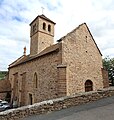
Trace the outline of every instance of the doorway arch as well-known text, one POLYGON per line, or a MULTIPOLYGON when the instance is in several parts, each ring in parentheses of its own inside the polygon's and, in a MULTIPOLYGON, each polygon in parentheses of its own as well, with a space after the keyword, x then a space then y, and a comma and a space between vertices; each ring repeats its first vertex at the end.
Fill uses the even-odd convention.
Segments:
POLYGON ((85 85, 85 92, 93 91, 93 82, 90 80, 86 80, 85 85))

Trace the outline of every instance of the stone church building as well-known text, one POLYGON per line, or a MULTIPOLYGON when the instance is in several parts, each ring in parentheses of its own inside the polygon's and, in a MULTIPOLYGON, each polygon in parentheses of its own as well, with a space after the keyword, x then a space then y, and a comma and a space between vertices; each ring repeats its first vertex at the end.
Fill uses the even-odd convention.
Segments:
POLYGON ((26 48, 24 48, 24 54, 19 58, 15 61, 9 65, 9 79, 11 83, 11 91, 12 89, 11 97, 11 101, 17 100, 18 106, 21 106, 31 104, 45 100, 66 96, 72 95, 81 92, 95 91, 103 88, 108 86, 108 78, 106 72, 103 68, 102 63, 102 55, 89 30, 88 26, 84 23, 80 25, 75 29, 69 33, 65 36, 58 40, 56 44, 54 44, 54 29, 55 23, 44 15, 38 15, 30 24, 30 54, 26 56, 26 48))

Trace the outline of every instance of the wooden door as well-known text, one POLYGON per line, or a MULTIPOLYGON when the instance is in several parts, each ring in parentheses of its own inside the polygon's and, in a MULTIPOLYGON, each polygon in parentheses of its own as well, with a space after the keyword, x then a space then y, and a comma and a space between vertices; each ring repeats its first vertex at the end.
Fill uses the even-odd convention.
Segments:
POLYGON ((85 92, 93 91, 93 84, 91 80, 87 80, 85 83, 85 92))

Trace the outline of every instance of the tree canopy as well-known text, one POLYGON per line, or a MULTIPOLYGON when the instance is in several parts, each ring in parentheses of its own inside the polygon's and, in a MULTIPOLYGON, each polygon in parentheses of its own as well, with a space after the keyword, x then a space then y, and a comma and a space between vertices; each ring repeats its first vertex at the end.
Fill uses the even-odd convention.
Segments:
POLYGON ((105 57, 103 60, 103 64, 104 68, 108 71, 109 80, 113 83, 111 84, 114 85, 114 58, 105 57))

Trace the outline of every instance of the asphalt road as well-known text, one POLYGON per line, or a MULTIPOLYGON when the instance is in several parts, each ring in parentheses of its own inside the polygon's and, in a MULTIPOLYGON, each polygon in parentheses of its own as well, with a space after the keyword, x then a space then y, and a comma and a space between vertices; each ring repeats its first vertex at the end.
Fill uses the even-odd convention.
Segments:
POLYGON ((62 110, 49 113, 40 115, 36 115, 28 117, 22 120, 114 120, 114 96, 113 96, 111 97, 110 97, 103 99, 90 103, 84 104, 85 105, 76 106, 66 109, 64 109, 62 110))

